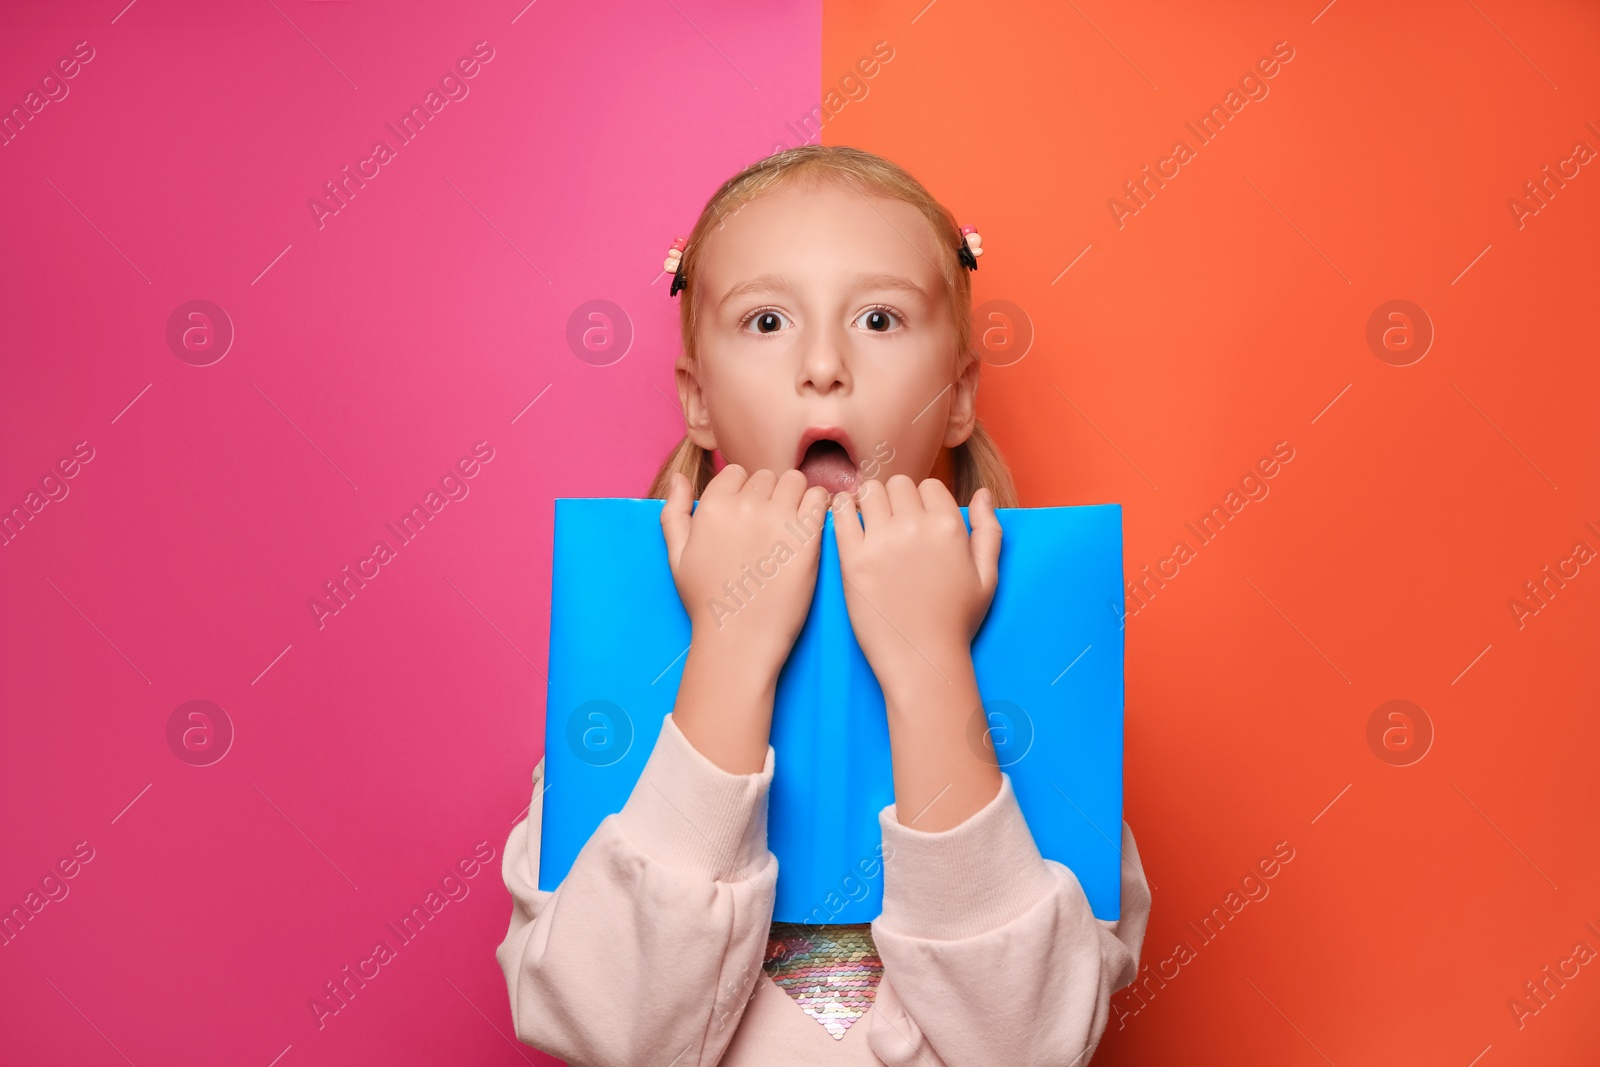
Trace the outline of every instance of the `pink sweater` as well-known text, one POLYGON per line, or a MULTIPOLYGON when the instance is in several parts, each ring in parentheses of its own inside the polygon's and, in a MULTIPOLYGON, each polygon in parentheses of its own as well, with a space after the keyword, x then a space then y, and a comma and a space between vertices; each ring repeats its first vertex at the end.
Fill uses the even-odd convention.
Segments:
POLYGON ((690 744, 669 715, 624 810, 603 820, 556 891, 537 890, 544 763, 534 773, 534 797, 527 817, 513 828, 503 856, 503 879, 514 900, 508 933, 495 952, 507 982, 515 1031, 520 1040, 580 1067, 776 1067, 825 1065, 887 1067, 1084 1067, 1106 1028, 1110 995, 1135 977, 1152 900, 1130 829, 1122 825, 1122 919, 1096 920, 1076 875, 1062 864, 1041 857, 1006 776, 992 801, 955 828, 932 833, 900 826, 893 804, 879 812, 884 845, 882 913, 870 925, 883 970, 870 1011, 837 1039, 762 972, 776 893, 777 859, 766 847, 767 798, 776 757, 770 745, 762 772, 738 776, 720 769, 690 744))

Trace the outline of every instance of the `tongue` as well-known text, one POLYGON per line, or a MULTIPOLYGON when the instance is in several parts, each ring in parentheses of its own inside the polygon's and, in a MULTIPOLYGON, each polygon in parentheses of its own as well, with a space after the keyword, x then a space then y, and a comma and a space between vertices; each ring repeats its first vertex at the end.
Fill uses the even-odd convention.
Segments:
POLYGON ((833 442, 820 441, 808 448, 799 468, 806 475, 809 486, 821 486, 831 493, 845 492, 850 493, 856 489, 857 475, 855 469, 843 447, 833 442))

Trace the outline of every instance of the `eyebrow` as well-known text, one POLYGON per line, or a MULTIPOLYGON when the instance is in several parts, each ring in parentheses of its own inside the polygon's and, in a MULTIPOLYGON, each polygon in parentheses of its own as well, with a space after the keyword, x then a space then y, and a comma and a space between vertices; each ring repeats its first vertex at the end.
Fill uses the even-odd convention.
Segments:
MULTIPOLYGON (((922 286, 903 276, 887 273, 859 274, 848 282, 851 289, 897 290, 916 294, 929 300, 928 291, 922 286)), ((758 276, 736 284, 727 291, 717 305, 719 310, 736 297, 761 292, 774 292, 792 289, 794 284, 785 276, 772 274, 758 276)))

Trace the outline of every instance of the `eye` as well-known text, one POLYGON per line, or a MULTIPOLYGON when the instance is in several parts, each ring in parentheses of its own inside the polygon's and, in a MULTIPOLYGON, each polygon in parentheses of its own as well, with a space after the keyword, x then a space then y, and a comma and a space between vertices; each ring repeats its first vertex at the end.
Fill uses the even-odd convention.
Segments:
POLYGON ((894 324, 903 325, 903 321, 899 313, 891 308, 880 305, 866 309, 855 321, 859 324, 864 323, 863 328, 870 332, 889 332, 894 324))
POLYGON ((766 334, 775 333, 782 329, 787 317, 780 312, 770 308, 760 308, 752 312, 741 321, 740 328, 747 330, 753 324, 757 333, 766 334))

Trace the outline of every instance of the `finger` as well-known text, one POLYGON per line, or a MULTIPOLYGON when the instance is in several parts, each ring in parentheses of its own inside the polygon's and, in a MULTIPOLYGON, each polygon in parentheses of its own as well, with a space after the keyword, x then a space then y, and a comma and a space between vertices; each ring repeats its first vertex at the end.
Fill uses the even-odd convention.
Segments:
POLYGON ((808 533, 808 548, 811 541, 820 546, 820 539, 814 535, 821 532, 830 503, 829 491, 819 485, 806 488, 797 507, 797 520, 801 528, 808 533))
POLYGON ((1002 536, 1002 530, 992 505, 990 492, 986 487, 978 490, 973 496, 968 511, 972 529, 970 540, 974 561, 984 590, 987 595, 992 595, 998 583, 998 565, 1002 536))
POLYGON ((691 519, 689 506, 691 494, 688 479, 680 472, 674 472, 670 475, 667 495, 660 518, 670 563, 675 568, 680 559, 689 534, 691 519))
POLYGON ((926 510, 916 484, 908 475, 896 474, 889 477, 886 487, 892 511, 895 515, 906 514, 910 516, 926 510))
POLYGON ((701 500, 723 496, 730 496, 738 492, 745 483, 747 476, 745 468, 738 464, 729 463, 713 476, 701 495, 701 500))
POLYGON ((870 479, 860 487, 858 494, 860 514, 864 520, 867 530, 873 530, 877 525, 886 523, 893 513, 887 489, 876 479, 870 479))
POLYGON ((886 494, 883 482, 888 475, 866 475, 864 471, 857 479, 855 488, 849 491, 855 505, 859 510, 871 494, 886 494))
POLYGON ((930 477, 923 480, 917 487, 919 495, 926 510, 930 512, 954 512, 959 513, 955 498, 943 481, 937 478, 930 477))
POLYGON ((807 491, 807 479, 805 473, 797 469, 790 469, 778 476, 772 494, 773 501, 784 505, 787 510, 797 511, 804 495, 807 491))
POLYGON ((849 568, 864 537, 864 533, 858 513, 855 500, 848 492, 839 492, 832 497, 833 523, 842 568, 849 568))
POLYGON ((778 479, 776 473, 769 469, 761 468, 752 473, 741 489, 741 493, 754 495, 758 499, 771 499, 778 479))

